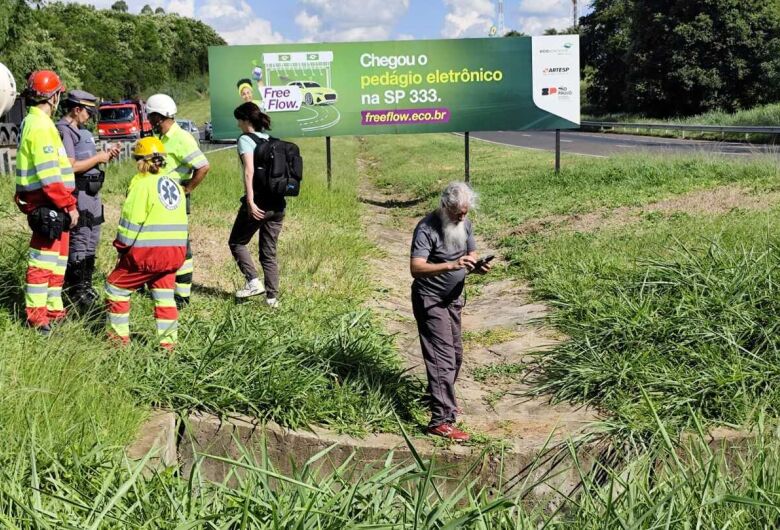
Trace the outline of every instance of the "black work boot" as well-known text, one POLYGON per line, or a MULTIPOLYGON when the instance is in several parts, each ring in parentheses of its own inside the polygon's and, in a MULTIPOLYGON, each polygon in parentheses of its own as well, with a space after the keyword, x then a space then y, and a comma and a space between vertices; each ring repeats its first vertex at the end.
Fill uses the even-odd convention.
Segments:
POLYGON ((66 298, 67 302, 72 305, 77 305, 77 301, 81 296, 81 291, 85 265, 85 261, 80 261, 76 262, 68 262, 64 277, 63 290, 63 294, 66 298))
POLYGON ((95 270, 95 256, 88 256, 84 261, 83 278, 82 276, 81 304, 90 309, 98 300, 99 296, 92 283, 93 277, 95 270))

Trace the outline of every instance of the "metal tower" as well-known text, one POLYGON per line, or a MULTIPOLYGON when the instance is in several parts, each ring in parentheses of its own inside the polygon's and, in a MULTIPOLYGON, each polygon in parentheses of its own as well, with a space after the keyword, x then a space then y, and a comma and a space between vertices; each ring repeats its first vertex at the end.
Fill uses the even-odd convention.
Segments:
POLYGON ((578 10, 578 0, 572 0, 573 8, 573 27, 577 28, 578 24, 579 15, 578 10))
POLYGON ((499 0, 498 5, 498 36, 502 38, 505 34, 504 6, 504 0, 499 0))

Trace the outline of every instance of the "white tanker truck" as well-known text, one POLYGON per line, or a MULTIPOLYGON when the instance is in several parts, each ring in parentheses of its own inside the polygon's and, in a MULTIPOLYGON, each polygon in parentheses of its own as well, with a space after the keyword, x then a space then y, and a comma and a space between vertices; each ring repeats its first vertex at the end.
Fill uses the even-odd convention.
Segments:
POLYGON ((21 123, 25 115, 25 108, 24 99, 18 94, 15 80, 9 69, 0 62, 0 147, 16 146, 21 129, 21 123))

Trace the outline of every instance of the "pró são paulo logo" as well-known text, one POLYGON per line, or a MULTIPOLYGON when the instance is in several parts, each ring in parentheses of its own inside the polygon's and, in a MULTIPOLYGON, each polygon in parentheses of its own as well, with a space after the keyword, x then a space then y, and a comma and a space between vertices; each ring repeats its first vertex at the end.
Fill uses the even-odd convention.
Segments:
POLYGON ((567 99, 574 94, 572 90, 565 86, 559 86, 557 87, 546 87, 541 89, 541 96, 548 96, 557 95, 561 99, 567 99))
POLYGON ((543 69, 543 75, 549 76, 554 75, 562 75, 567 73, 571 71, 571 67, 549 67, 543 69))

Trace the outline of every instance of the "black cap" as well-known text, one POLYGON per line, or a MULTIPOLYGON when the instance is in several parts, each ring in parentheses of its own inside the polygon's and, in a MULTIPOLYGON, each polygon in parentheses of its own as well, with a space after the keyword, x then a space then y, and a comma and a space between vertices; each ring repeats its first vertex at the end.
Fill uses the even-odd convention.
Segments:
POLYGON ((80 106, 86 108, 89 113, 94 115, 97 111, 98 102, 98 98, 91 93, 81 90, 72 90, 67 93, 65 100, 65 104, 70 108, 80 106))

